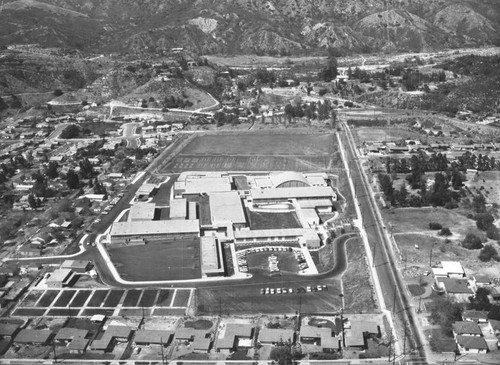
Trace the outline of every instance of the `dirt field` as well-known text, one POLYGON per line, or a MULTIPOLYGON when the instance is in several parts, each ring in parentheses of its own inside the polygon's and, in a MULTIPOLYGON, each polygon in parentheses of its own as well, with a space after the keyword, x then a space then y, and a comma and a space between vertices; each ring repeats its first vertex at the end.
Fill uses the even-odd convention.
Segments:
POLYGON ((381 142, 398 140, 405 139, 418 139, 423 137, 424 135, 419 133, 396 127, 386 128, 381 128, 379 127, 375 128, 362 127, 358 128, 354 128, 353 131, 356 137, 356 140, 360 142, 381 142))
POLYGON ((199 244, 195 241, 177 241, 165 243, 154 243, 146 245, 114 248, 109 249, 109 253, 119 272, 123 279, 134 281, 149 280, 171 280, 201 278, 201 272, 199 258, 199 244))
POLYGON ((334 135, 330 133, 322 134, 313 134, 302 131, 290 133, 264 131, 259 132, 231 134, 205 135, 194 138, 171 163, 164 167, 162 171, 177 172, 190 170, 199 171, 323 171, 332 169, 339 161, 337 154, 336 140, 334 135))
POLYGON ((474 188, 478 189, 486 198, 486 202, 491 204, 495 203, 500 204, 500 188, 499 184, 500 178, 500 171, 490 171, 486 172, 481 172, 474 178, 464 184, 474 191, 474 188), (485 189, 481 189, 482 186, 485 189))
POLYGON ((368 267, 368 263, 366 259, 366 254, 361 239, 354 238, 347 241, 346 248, 348 259, 348 267, 342 278, 344 288, 345 310, 346 313, 372 313, 377 311, 377 305, 375 299, 375 294, 368 267))

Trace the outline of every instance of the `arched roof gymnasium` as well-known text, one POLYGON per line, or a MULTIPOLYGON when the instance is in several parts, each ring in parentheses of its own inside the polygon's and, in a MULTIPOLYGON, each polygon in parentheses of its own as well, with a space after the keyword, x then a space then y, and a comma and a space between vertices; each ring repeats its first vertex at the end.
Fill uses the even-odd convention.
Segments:
POLYGON ((273 183, 274 187, 278 188, 297 187, 308 187, 311 185, 306 178, 301 174, 297 172, 285 172, 280 174, 275 175, 271 175, 271 179, 273 183))

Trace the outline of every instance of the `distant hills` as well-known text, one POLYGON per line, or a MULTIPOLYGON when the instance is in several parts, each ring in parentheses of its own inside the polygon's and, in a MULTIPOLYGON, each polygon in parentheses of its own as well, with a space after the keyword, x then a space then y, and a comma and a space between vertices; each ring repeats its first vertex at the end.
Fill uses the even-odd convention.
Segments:
POLYGON ((83 51, 107 53, 115 52, 136 54, 154 52, 179 47, 201 54, 225 53, 230 54, 261 54, 280 55, 321 53, 328 48, 336 48, 340 53, 426 51, 448 48, 500 44, 500 1, 495 0, 244 0, 4 0, 0 6, 0 46, 37 43, 43 46, 76 48, 83 51))

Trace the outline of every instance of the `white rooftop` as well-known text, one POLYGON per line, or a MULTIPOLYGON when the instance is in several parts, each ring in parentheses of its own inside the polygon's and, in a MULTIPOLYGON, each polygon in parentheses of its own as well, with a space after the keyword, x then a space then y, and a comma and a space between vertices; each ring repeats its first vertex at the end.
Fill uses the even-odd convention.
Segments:
POLYGON ((154 217, 155 209, 155 204, 149 203, 140 202, 133 204, 129 211, 128 217, 128 221, 152 221, 154 217))
POLYGON ((335 197, 336 195, 334 191, 329 187, 318 187, 293 187, 287 188, 265 189, 251 189, 251 196, 255 199, 281 199, 304 198, 318 198, 335 197))
POLYGON ((113 236, 128 236, 141 235, 156 234, 179 233, 199 233, 199 224, 198 220, 161 220, 157 221, 143 221, 121 222, 112 223, 110 235, 113 236))
POLYGON ((465 274, 465 272, 460 262, 450 261, 441 261, 443 268, 447 273, 456 273, 465 274))
POLYGON ((237 191, 229 191, 227 192, 218 192, 210 193, 209 196, 211 219, 213 224, 223 223, 229 221, 233 223, 246 223, 246 220, 241 200, 237 191))

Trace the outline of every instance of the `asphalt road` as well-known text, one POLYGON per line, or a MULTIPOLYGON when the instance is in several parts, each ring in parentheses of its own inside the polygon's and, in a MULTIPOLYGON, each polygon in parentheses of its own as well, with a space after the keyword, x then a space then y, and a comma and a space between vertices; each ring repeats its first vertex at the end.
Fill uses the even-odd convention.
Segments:
POLYGON ((379 222, 375 212, 374 207, 360 169, 359 162, 356 158, 351 141, 347 136, 345 131, 339 132, 345 148, 350 170, 363 218, 365 229, 374 259, 374 264, 377 275, 379 279, 383 298, 387 309, 393 313, 393 315, 399 339, 403 339, 407 331, 406 350, 414 350, 418 351, 420 357, 425 357, 425 353, 419 340, 417 326, 414 319, 409 313, 409 302, 404 291, 403 283, 399 279, 396 273, 397 268, 388 251, 386 242, 383 231, 385 229, 383 222, 379 222))

